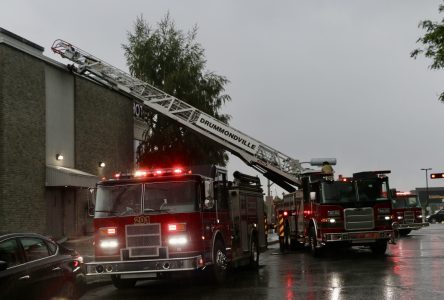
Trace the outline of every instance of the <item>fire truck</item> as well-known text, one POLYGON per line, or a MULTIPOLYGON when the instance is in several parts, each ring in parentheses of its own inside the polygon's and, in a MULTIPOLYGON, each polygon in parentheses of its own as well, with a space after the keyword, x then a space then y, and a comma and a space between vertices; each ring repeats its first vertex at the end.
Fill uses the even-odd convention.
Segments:
POLYGON ((330 176, 325 176, 321 171, 308 171, 301 175, 303 189, 283 196, 283 200, 275 204, 276 214, 278 219, 281 251, 288 247, 309 246, 315 256, 321 255, 326 248, 332 248, 336 246, 367 246, 376 254, 381 255, 385 253, 388 242, 394 243, 397 222, 392 218, 391 209, 392 196, 389 189, 388 179, 386 175, 391 171, 373 171, 354 173, 352 178, 340 177, 337 181, 330 176))
POLYGON ((429 226, 429 222, 422 222, 423 217, 422 214, 422 209, 419 203, 418 199, 416 195, 409 192, 403 192, 394 190, 392 194, 396 196, 392 199, 392 213, 393 217, 399 225, 398 229, 400 236, 405 236, 409 234, 412 230, 417 230, 423 227, 429 226))
POLYGON ((260 250, 265 248, 263 214, 263 193, 258 176, 254 177, 237 172, 233 173, 234 181, 227 181, 226 170, 213 166, 205 171, 203 167, 188 170, 178 167, 169 169, 139 170, 131 174, 118 174, 113 178, 99 182, 96 187, 94 224, 95 230, 95 261, 86 264, 88 275, 111 275, 112 282, 118 288, 128 288, 134 286, 137 280, 145 278, 162 278, 171 273, 197 270, 210 269, 212 275, 217 282, 223 281, 229 264, 233 266, 249 264, 254 267, 258 267, 260 250))

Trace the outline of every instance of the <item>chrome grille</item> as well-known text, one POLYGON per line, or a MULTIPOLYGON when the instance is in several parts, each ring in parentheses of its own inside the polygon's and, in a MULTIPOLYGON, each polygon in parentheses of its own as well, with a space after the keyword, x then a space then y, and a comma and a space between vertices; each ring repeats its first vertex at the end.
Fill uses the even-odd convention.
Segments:
POLYGON ((129 250, 129 257, 150 257, 159 256, 159 247, 161 247, 161 229, 159 223, 152 223, 148 224, 132 224, 126 225, 126 245, 129 250))
POLYGON ((404 214, 404 223, 408 223, 408 224, 416 222, 415 221, 415 216, 414 211, 405 211, 404 214))
POLYGON ((160 233, 160 224, 156 223, 152 224, 135 224, 127 225, 126 227, 126 231, 127 235, 131 236, 136 235, 159 235, 160 233))
POLYGON ((373 208, 369 207, 363 208, 348 208, 344 210, 345 224, 345 230, 370 230, 374 228, 374 215, 373 208))
POLYGON ((160 235, 148 235, 150 236, 144 235, 146 236, 127 236, 127 247, 131 248, 132 247, 154 246, 161 246, 160 235))

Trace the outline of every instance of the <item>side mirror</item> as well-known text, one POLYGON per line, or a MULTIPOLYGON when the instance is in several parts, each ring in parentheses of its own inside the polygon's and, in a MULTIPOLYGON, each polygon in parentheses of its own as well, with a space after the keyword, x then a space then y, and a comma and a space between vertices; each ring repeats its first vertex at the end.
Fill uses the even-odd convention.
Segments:
POLYGON ((396 198, 396 189, 390 189, 390 195, 392 199, 396 198))
POLYGON ((88 196, 88 214, 90 217, 94 217, 95 212, 96 196, 96 188, 89 188, 88 191, 89 191, 88 196))
POLYGON ((212 181, 205 181, 205 198, 204 205, 205 209, 211 209, 213 208, 215 203, 214 196, 214 186, 212 181))
POLYGON ((315 201, 316 199, 316 192, 310 192, 310 199, 311 201, 315 201))
POLYGON ((211 181, 205 181, 205 199, 214 199, 214 189, 213 182, 211 181))

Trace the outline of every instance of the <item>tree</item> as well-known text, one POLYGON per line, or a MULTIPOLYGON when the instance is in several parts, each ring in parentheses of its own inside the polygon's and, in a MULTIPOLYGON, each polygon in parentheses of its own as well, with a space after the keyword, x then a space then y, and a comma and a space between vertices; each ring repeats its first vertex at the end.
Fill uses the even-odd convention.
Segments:
MULTIPOLYGON (((424 47, 415 49, 411 52, 411 57, 416 58, 420 54, 424 54, 424 56, 433 60, 432 64, 429 67, 432 69, 440 69, 444 68, 444 19, 439 23, 428 20, 421 21, 419 24, 419 27, 426 30, 425 34, 417 40, 417 43, 421 43, 424 47)), ((444 103, 444 92, 439 95, 439 100, 444 103)), ((440 4, 438 9, 441 14, 444 10, 444 5, 440 4)))
MULTIPOLYGON (((149 83, 227 124, 231 116, 220 112, 222 105, 231 100, 230 96, 224 93, 228 81, 225 77, 205 70, 206 64, 203 47, 196 41, 197 31, 197 25, 185 34, 183 31, 176 29, 175 24, 170 18, 168 13, 157 25, 157 28, 153 29, 145 21, 142 16, 138 17, 134 25, 134 32, 128 32, 128 44, 123 46, 131 75, 149 83)), ((144 133, 144 139, 138 148, 138 162, 140 166, 152 168, 172 166, 176 164, 186 165, 215 164, 225 166, 228 161, 228 155, 219 145, 161 115, 154 112, 148 112, 146 116, 147 128, 144 133)))

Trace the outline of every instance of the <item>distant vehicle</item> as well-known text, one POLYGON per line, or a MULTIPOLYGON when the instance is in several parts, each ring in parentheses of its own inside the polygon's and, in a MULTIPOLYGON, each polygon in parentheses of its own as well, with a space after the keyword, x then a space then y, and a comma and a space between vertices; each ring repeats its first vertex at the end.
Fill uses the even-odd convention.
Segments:
POLYGON ((440 223, 444 221, 444 209, 442 209, 427 217, 427 221, 430 223, 433 223, 440 222, 440 223))
POLYGON ((422 222, 422 212, 420 204, 417 195, 413 194, 409 192, 404 192, 393 190, 392 189, 392 193, 395 197, 392 198, 392 211, 393 219, 397 221, 399 225, 398 227, 398 231, 401 236, 405 236, 409 234, 412 230, 417 230, 423 227, 429 226, 429 222, 422 222))
POLYGON ((83 258, 74 250, 68 249, 46 237, 38 234, 30 233, 10 233, 6 234, 0 234, 0 299, 49 299, 53 297, 63 299, 78 299, 86 286, 86 278, 84 274, 83 258))

